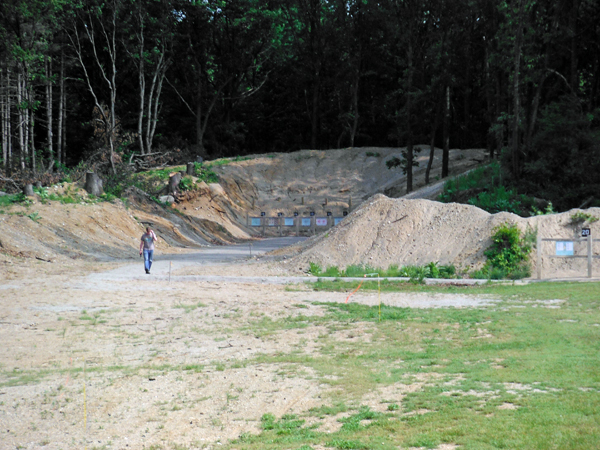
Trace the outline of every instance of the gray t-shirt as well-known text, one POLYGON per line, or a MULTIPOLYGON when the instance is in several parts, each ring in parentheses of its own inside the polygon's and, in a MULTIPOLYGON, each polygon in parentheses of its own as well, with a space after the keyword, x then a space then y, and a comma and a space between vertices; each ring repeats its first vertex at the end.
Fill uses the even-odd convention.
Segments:
POLYGON ((154 250, 154 242, 153 235, 150 233, 146 233, 142 235, 141 239, 143 243, 143 249, 146 250, 154 250))

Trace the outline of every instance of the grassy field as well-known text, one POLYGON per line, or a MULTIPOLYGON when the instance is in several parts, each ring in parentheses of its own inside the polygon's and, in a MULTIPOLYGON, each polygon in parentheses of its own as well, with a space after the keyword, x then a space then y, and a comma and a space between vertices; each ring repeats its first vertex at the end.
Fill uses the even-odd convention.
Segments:
MULTIPOLYGON (((412 309, 381 306, 381 315, 378 308, 355 304, 323 304, 327 314, 319 317, 296 315, 279 320, 258 320, 252 325, 257 334, 274 333, 282 329, 324 326, 330 331, 319 336, 319 351, 312 354, 280 354, 262 357, 248 363, 275 363, 287 365, 289 373, 300 374, 308 366, 334 388, 322 407, 312 410, 304 416, 289 415, 281 417, 265 414, 262 418, 262 432, 258 435, 243 435, 224 449, 290 449, 305 450, 317 448, 358 449, 436 448, 443 444, 453 444, 465 449, 600 449, 600 283, 539 283, 519 286, 507 285, 488 285, 476 287, 431 287, 412 284, 386 285, 386 290, 471 295, 489 295, 503 300, 490 307, 474 309, 412 309), (415 386, 398 403, 383 396, 378 400, 385 407, 375 411, 357 400, 372 392, 382 392, 394 386, 415 386), (360 324, 371 335, 370 339, 357 342, 336 340, 330 336, 338 330, 354 330, 360 324), (333 418, 342 426, 332 433, 319 432, 320 421, 333 418)), ((357 284, 338 282, 319 282, 314 289, 352 290, 357 284)), ((362 288, 377 288, 375 282, 362 288)))

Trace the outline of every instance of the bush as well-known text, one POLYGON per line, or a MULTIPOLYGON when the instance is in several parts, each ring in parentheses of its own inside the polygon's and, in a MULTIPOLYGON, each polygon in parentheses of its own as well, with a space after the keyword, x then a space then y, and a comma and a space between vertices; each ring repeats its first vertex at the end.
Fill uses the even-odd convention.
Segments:
POLYGON ((189 191, 195 189, 195 184, 192 178, 188 176, 182 178, 178 186, 181 191, 189 191))
POLYGON ((313 275, 314 276, 318 276, 321 274, 322 270, 321 266, 315 263, 311 262, 309 264, 309 274, 313 275))
POLYGON ((514 224, 505 223, 494 228, 492 238, 492 244, 484 253, 487 258, 485 266, 479 271, 474 272, 471 276, 475 278, 502 279, 521 279, 531 275, 531 268, 529 262, 529 257, 532 247, 531 243, 534 238, 534 233, 529 232, 523 237, 518 227, 514 224))
MULTIPOLYGON (((219 183, 219 177, 217 173, 212 170, 212 166, 211 164, 205 166, 201 163, 195 163, 195 174, 199 181, 203 181, 207 183, 207 184, 212 183, 219 183)), ((222 164, 216 164, 219 165, 224 165, 222 164)))

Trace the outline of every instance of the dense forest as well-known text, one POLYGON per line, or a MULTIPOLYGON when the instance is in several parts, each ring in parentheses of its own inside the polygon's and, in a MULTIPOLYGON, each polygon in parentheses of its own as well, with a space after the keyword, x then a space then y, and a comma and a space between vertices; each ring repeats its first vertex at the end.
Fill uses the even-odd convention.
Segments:
MULTIPOLYGON (((1 179, 40 179, 42 174, 62 173, 85 162, 109 174, 165 154, 177 162, 258 153, 360 146, 406 146, 403 159, 396 162, 408 173, 408 189, 412 189, 413 145, 426 143, 443 149, 483 147, 502 164, 505 181, 527 194, 552 200, 559 209, 600 202, 595 197, 600 181, 599 109, 600 103, 600 2, 593 0, 123 0, 4 0, 0 5, 0 129, 2 137, 1 179)), ((447 176, 447 157, 441 175, 447 176)))

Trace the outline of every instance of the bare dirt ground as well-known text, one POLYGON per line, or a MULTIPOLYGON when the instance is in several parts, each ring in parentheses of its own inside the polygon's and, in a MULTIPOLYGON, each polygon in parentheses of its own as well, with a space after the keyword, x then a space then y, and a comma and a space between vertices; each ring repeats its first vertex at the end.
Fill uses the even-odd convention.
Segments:
MULTIPOLYGON (((346 294, 313 292, 301 287, 289 292, 283 285, 255 281, 242 283, 197 282, 178 274, 189 262, 176 260, 178 255, 164 255, 156 261, 152 276, 143 275, 141 264, 121 264, 78 262, 69 266, 52 265, 39 260, 30 267, 23 267, 1 286, 0 337, 4 345, 0 351, 0 448, 119 448, 214 448, 245 433, 258 433, 261 415, 307 414, 308 409, 330 403, 335 390, 315 373, 276 364, 261 364, 256 358, 284 353, 313 355, 319 352, 318 336, 329 331, 319 326, 277 332, 255 326, 256 321, 324 313, 313 301, 345 301, 346 294)), ((388 294, 383 297, 386 304, 411 307, 476 307, 494 300, 463 297, 388 294)), ((352 400, 383 412, 382 396, 400 404, 405 393, 423 387, 425 379, 415 384, 394 386, 387 391, 352 400)), ((277 268, 259 265, 211 265, 205 267, 227 273, 248 271, 277 273, 277 268)), ((359 324, 350 331, 339 331, 335 339, 370 339, 370 324, 359 324)), ((352 301, 377 304, 377 295, 357 293, 352 301)), ((342 425, 334 418, 322 423, 320 430, 335 431, 342 425)))
MULTIPOLYGON (((306 413, 312 408, 328 404, 340 393, 317 374, 284 365, 261 363, 261 358, 283 353, 318 354, 318 337, 330 331, 318 326, 283 331, 269 330, 268 320, 325 313, 314 301, 345 301, 345 294, 314 292, 301 287, 290 290, 275 280, 287 276, 306 276, 309 262, 344 267, 352 262, 380 266, 436 262, 468 266, 479 265, 493 226, 508 219, 524 228, 541 224, 544 235, 573 237, 580 231, 569 223, 569 214, 522 219, 509 215, 490 215, 472 207, 419 200, 390 199, 376 193, 398 194, 403 182, 401 174, 391 176, 384 162, 399 149, 369 149, 380 156, 367 156, 365 148, 326 152, 305 151, 287 155, 263 156, 221 167, 221 184, 202 187, 205 194, 168 212, 151 203, 143 194, 132 192, 128 202, 87 203, 81 190, 82 202, 67 205, 35 198, 30 206, 16 206, 0 216, 0 425, 0 448, 36 449, 216 448, 241 434, 258 432, 262 414, 306 413), (354 211, 330 232, 268 255, 259 254, 256 232, 245 226, 245 213, 306 212, 335 207, 348 209, 351 196, 354 211), (145 225, 153 226, 159 237, 153 275, 144 275, 138 254, 139 238, 145 225), (255 242, 253 258, 234 264, 231 259, 251 257, 249 243, 236 253, 220 244, 240 241, 255 242), (225 278, 199 279, 203 277, 247 277, 235 282, 225 278)), ((385 304, 412 307, 479 307, 495 299, 448 296, 384 294, 382 300, 385 304)), ((357 398, 346 392, 348 400, 382 411, 381 397, 401 404, 404 395, 427 384, 426 378, 412 384, 397 385, 357 398)), ((334 339, 356 342, 370 339, 370 324, 358 324, 351 330, 336 331, 334 339)), ((478 164, 483 151, 454 152, 454 171, 464 171, 478 164)), ((557 274, 581 274, 583 262, 562 262, 557 274)), ((375 305, 379 297, 358 292, 351 301, 375 305)), ((336 431, 341 425, 336 416, 321 423, 319 430, 336 431)), ((543 264, 556 270, 556 262, 547 256, 543 264)), ((422 184, 424 161, 415 179, 422 184)), ((588 213, 600 217, 600 211, 589 209, 588 213)), ((593 234, 600 231, 597 224, 592 224, 593 234)))

